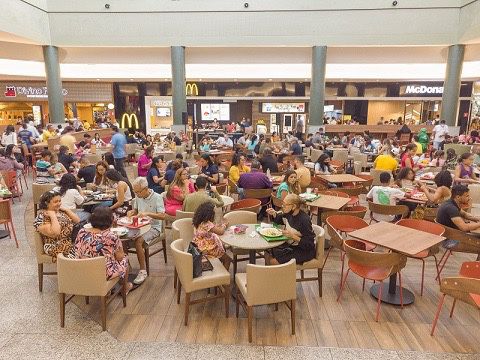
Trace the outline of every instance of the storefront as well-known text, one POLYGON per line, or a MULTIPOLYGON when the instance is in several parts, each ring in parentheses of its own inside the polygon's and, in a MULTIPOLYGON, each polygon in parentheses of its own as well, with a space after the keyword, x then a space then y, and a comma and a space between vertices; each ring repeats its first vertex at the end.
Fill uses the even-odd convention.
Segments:
MULTIPOLYGON (((37 124, 48 121, 48 91, 45 83, 38 81, 2 81, 0 84, 0 125, 16 124, 19 119, 33 119, 37 124)), ((111 83, 63 82, 63 92, 65 104, 65 118, 78 118, 93 123, 94 119, 103 116, 113 115, 113 92, 111 83)))

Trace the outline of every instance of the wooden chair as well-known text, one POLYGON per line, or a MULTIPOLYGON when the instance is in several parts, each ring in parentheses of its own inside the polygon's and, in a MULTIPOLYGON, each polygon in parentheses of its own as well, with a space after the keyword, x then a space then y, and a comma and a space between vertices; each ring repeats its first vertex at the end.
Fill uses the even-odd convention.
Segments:
POLYGON ((245 198, 248 199, 257 199, 259 200, 268 199, 267 203, 262 204, 262 208, 270 204, 270 198, 272 194, 272 189, 270 188, 268 189, 244 189, 245 198))
POLYGON ((324 262, 324 248, 325 240, 324 233, 325 233, 323 228, 317 225, 312 225, 316 236, 315 243, 316 251, 314 259, 308 261, 301 264, 297 264, 296 268, 301 274, 300 278, 295 279, 297 282, 310 281, 317 281, 318 283, 319 297, 322 297, 322 278, 324 262), (309 277, 305 277, 305 270, 317 270, 317 276, 309 277))
POLYGON ((366 279, 380 282, 377 305, 376 316, 375 321, 378 322, 382 295, 383 281, 392 275, 398 273, 399 278, 401 307, 403 308, 403 296, 401 270, 406 266, 407 257, 395 252, 385 253, 366 251, 365 243, 357 240, 344 240, 344 248, 346 255, 349 259, 348 264, 348 269, 342 282, 340 292, 336 301, 340 301, 341 296, 350 270, 359 276, 363 278, 363 283, 362 292, 364 289, 366 279))
POLYGON ((457 300, 464 302, 473 306, 477 309, 480 309, 480 262, 464 262, 461 267, 458 277, 447 277, 442 280, 440 286, 440 292, 442 293, 434 320, 432 325, 431 336, 433 336, 440 313, 446 296, 448 295, 454 298, 452 308, 450 314, 450 318, 452 317, 457 300))
POLYGON ((15 170, 10 170, 12 171, 5 171, 1 172, 5 182, 6 186, 8 189, 12 194, 12 202, 14 202, 14 197, 18 197, 21 202, 22 191, 21 193, 20 187, 17 180, 17 174, 15 170))
POLYGON ((34 209, 34 216, 36 217, 38 210, 38 205, 40 201, 40 199, 43 194, 44 193, 51 190, 57 186, 54 184, 41 184, 33 183, 32 186, 32 194, 34 209))
POLYGON ((389 175, 393 175, 391 171, 383 170, 377 170, 372 168, 371 170, 370 168, 370 175, 373 179, 372 182, 372 186, 379 185, 381 185, 380 178, 380 174, 384 172, 387 172, 391 174, 389 175))
POLYGON ((216 188, 219 194, 221 195, 225 194, 225 193, 227 189, 227 183, 223 183, 223 184, 216 185, 216 188))
MULTIPOLYGON (((403 226, 425 232, 441 236, 445 233, 445 228, 441 225, 424 220, 416 219, 402 219, 397 222, 397 225, 403 226)), ((439 245, 432 247, 417 254, 413 256, 407 256, 410 258, 420 260, 422 261, 422 265, 421 296, 423 296, 424 281, 425 261, 426 258, 431 256, 434 257, 436 267, 437 275, 439 279, 439 268, 437 259, 436 255, 439 251, 439 245)))
POLYGON ((60 300, 61 327, 65 327, 65 305, 76 295, 85 296, 87 303, 90 296, 97 296, 101 298, 101 319, 103 331, 106 331, 106 307, 121 291, 124 308, 126 304, 127 276, 121 279, 119 277, 108 280, 106 278, 106 271, 105 258, 101 256, 93 258, 83 259, 71 259, 67 258, 62 254, 58 254, 57 259, 58 283, 59 300, 60 300), (110 296, 109 295, 113 287, 121 280, 122 285, 110 296), (72 295, 66 300, 66 294, 72 295))
POLYGON ((257 199, 244 199, 235 202, 230 205, 230 211, 243 210, 250 211, 255 213, 258 214, 260 210, 261 206, 261 201, 257 199))
POLYGON ((361 219, 364 219, 364 217, 367 211, 367 208, 363 206, 353 206, 351 207, 345 207, 344 210, 338 210, 326 211, 322 212, 321 217, 321 224, 325 224, 327 218, 334 215, 338 215, 355 216, 361 219))
POLYGON ((316 176, 312 176, 310 185, 308 186, 312 188, 317 189, 320 191, 327 190, 328 188, 328 183, 324 180, 321 178, 316 176))
POLYGON ((331 160, 330 163, 331 166, 335 168, 338 174, 340 174, 344 172, 345 170, 346 163, 344 163, 338 160, 331 160))
MULTIPOLYGON (((373 214, 385 215, 396 216, 401 216, 402 219, 408 215, 409 211, 408 207, 405 205, 390 205, 376 204, 371 201, 368 201, 368 204, 370 212, 370 216, 371 218, 370 223, 373 221, 377 222, 381 221, 374 218, 373 214)), ((400 219, 394 219, 390 222, 395 222, 400 219)))
POLYGON ((35 250, 38 268, 38 276, 39 292, 43 292, 43 275, 57 275, 57 272, 44 272, 44 264, 54 264, 52 256, 45 254, 44 249, 44 244, 40 233, 33 229, 34 235, 35 250))
POLYGON ((355 152, 352 154, 354 163, 357 162, 361 163, 360 164, 361 171, 362 171, 367 168, 368 161, 368 157, 367 154, 359 153, 360 152, 355 152))
POLYGON ((209 259, 213 267, 213 271, 204 271, 200 277, 193 278, 193 264, 192 255, 184 250, 184 239, 178 239, 172 242, 171 247, 175 264, 178 274, 179 281, 177 287, 177 305, 180 301, 181 289, 183 285, 185 292, 184 326, 188 325, 189 309, 190 305, 220 298, 224 298, 226 316, 228 319, 229 313, 230 285, 230 274, 225 268, 218 258, 213 258, 209 259), (211 288, 220 288, 220 294, 197 299, 191 301, 191 293, 197 291, 211 288))
POLYGON ((363 185, 354 185, 350 187, 348 187, 336 188, 335 191, 347 194, 351 199, 349 203, 347 203, 348 206, 352 206, 359 205, 359 195, 363 193, 364 193, 364 189, 363 185))
POLYGON ((338 161, 339 163, 344 165, 347 164, 348 160, 348 150, 346 149, 334 149, 333 152, 332 160, 334 161, 338 161))
MULTIPOLYGON (((176 220, 172 223, 172 240, 174 241, 178 239, 183 239, 184 243, 184 250, 187 250, 190 243, 193 239, 194 233, 194 228, 192 222, 192 218, 188 217, 176 220)), ((177 288, 178 274, 176 268, 174 270, 174 288, 177 288)))
POLYGON ((364 188, 364 192, 362 193, 366 194, 368 193, 372 185, 374 179, 371 175, 357 174, 356 176, 360 178, 367 180, 365 181, 360 183, 364 188))
POLYGON ((286 301, 291 313, 291 319, 292 335, 295 335, 295 311, 296 289, 296 269, 295 260, 293 259, 287 263, 279 265, 269 266, 265 266, 249 264, 247 266, 246 273, 239 273, 235 275, 236 289, 236 316, 238 317, 240 303, 248 315, 248 336, 249 342, 252 342, 253 312, 253 307, 261 305, 276 304, 286 301))
POLYGON ((2 199, 4 200, 0 200, 0 225, 4 225, 5 226, 5 230, 9 232, 9 237, 12 238, 12 233, 16 244, 17 249, 19 246, 18 241, 16 235, 11 209, 11 203, 10 199, 2 199))

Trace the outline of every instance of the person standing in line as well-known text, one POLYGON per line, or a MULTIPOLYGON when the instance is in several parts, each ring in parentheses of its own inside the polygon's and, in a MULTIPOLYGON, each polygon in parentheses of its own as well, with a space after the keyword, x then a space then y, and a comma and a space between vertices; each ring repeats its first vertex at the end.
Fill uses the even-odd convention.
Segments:
POLYGON ((120 172, 120 173, 124 178, 128 178, 124 167, 124 162, 127 156, 126 150, 126 146, 127 142, 126 138, 123 134, 119 132, 119 127, 113 127, 114 134, 111 139, 110 143, 113 147, 112 153, 114 158, 114 166, 116 170, 120 172))
POLYGON ((433 147, 438 150, 440 149, 441 145, 441 143, 445 140, 445 136, 449 134, 449 129, 447 125, 446 124, 445 120, 441 120, 439 124, 434 127, 432 132, 433 140, 433 147))
POLYGON ((303 141, 303 140, 304 122, 302 118, 298 118, 296 124, 296 132, 295 137, 298 139, 303 141))

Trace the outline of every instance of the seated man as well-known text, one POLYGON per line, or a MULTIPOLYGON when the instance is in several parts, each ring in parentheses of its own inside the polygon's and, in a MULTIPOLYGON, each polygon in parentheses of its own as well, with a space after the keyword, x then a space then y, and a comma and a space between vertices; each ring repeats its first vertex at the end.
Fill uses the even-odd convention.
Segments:
POLYGON ((127 214, 128 217, 136 216, 141 217, 147 217, 151 219, 151 229, 142 236, 135 239, 134 244, 128 245, 135 247, 140 268, 140 270, 133 283, 138 285, 143 283, 147 277, 145 257, 144 242, 148 245, 151 243, 162 234, 162 222, 165 218, 165 211, 163 199, 161 195, 148 188, 148 181, 143 177, 137 177, 132 185, 136 197, 132 203, 133 210, 129 211, 127 214))
MULTIPOLYGON (((392 187, 390 186, 391 180, 391 174, 387 172, 382 172, 380 175, 380 179, 381 185, 372 187, 366 197, 370 201, 376 204, 387 205, 396 205, 397 200, 402 199, 406 194, 398 188, 392 187)), ((390 221, 394 220, 393 216, 385 215, 381 215, 375 214, 375 220, 382 221, 390 221)))
POLYGON ((437 213, 436 220, 438 223, 451 228, 460 230, 464 232, 469 232, 480 228, 480 218, 469 213, 461 209, 463 206, 468 205, 471 199, 469 193, 469 188, 465 185, 458 184, 453 186, 451 192, 451 198, 442 204, 439 208, 437 213))
POLYGON ((86 184, 91 183, 93 183, 96 173, 96 165, 90 163, 88 160, 87 156, 83 155, 80 159, 79 164, 80 168, 77 174, 77 179, 80 180, 84 180, 86 184))
POLYGON ((197 191, 193 193, 187 194, 183 202, 182 210, 186 212, 195 212, 199 206, 203 203, 207 202, 211 202, 217 207, 222 207, 224 204, 223 200, 217 190, 215 186, 211 186, 212 196, 206 190, 208 182, 205 177, 199 177, 196 179, 195 186, 197 191))
MULTIPOLYGON (((238 187, 239 195, 244 197, 244 190, 249 189, 272 189, 273 185, 271 180, 267 176, 261 169, 261 164, 257 160, 253 160, 251 164, 251 172, 241 174, 238 183, 238 187)), ((261 200, 263 205, 267 204, 270 198, 264 198, 259 200, 261 200)))
POLYGON ((295 138, 293 138, 289 141, 291 145, 290 146, 291 155, 302 155, 303 151, 301 145, 300 147, 299 141, 295 138))
POLYGON ((395 158, 394 154, 390 151, 386 153, 378 155, 374 162, 374 169, 377 170, 392 171, 392 173, 396 171, 398 167, 398 162, 395 158))

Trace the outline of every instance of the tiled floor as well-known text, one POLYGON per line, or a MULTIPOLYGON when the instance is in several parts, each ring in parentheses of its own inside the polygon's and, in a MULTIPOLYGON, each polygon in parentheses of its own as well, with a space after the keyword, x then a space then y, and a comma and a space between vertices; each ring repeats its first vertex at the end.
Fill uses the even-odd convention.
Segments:
MULTIPOLYGON (((59 325, 58 306, 55 277, 46 277, 43 293, 38 293, 36 269, 36 261, 25 229, 31 227, 33 213, 30 192, 26 191, 21 203, 16 202, 13 209, 17 234, 21 248, 16 249, 13 240, 8 239, 0 240, 0 359, 127 359, 220 359, 224 360, 237 359, 247 360, 252 359, 278 360, 299 359, 363 360, 398 359, 412 360, 423 359, 479 359, 478 354, 459 354, 415 352, 298 346, 282 347, 270 346, 186 344, 177 342, 125 342, 119 341, 107 332, 102 332, 100 326, 85 313, 72 303, 67 306, 66 328, 62 329, 59 325)), ((464 336, 470 336, 479 338, 477 334, 468 333, 464 336)))

